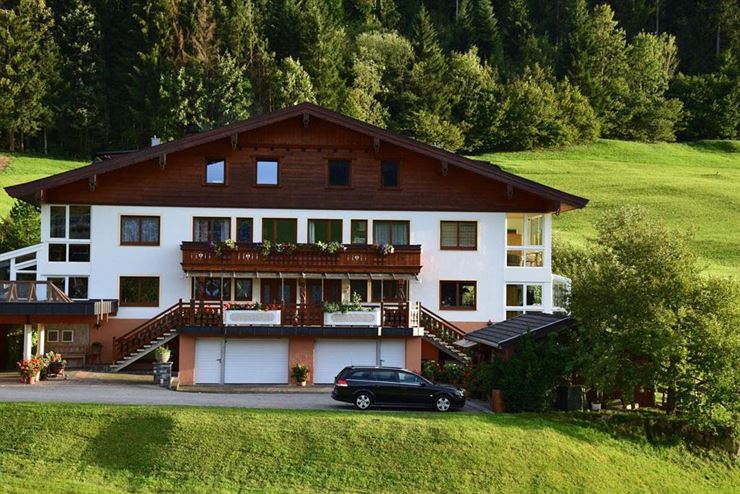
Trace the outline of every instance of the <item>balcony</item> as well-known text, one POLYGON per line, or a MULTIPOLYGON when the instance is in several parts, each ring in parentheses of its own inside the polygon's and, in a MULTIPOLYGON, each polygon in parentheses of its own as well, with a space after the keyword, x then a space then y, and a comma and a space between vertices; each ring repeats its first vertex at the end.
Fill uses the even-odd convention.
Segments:
POLYGON ((368 273, 418 275, 421 269, 421 245, 395 246, 392 253, 384 253, 378 246, 366 245, 343 245, 339 251, 333 253, 320 250, 315 244, 290 244, 282 253, 273 248, 268 252, 261 244, 245 243, 238 243, 232 246, 202 242, 183 242, 181 246, 183 270, 187 272, 253 272, 310 273, 368 273))

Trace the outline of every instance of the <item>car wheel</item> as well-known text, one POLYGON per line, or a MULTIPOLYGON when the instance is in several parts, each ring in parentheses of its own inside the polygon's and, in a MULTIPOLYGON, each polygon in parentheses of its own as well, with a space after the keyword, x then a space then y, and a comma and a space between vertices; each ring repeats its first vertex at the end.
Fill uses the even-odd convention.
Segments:
POLYGON ((357 409, 362 410, 367 410, 372 404, 372 399, 369 394, 362 392, 355 396, 354 404, 357 409))
POLYGON ((443 412, 448 412, 451 408, 451 398, 447 395, 440 395, 435 398, 434 406, 436 411, 443 412))

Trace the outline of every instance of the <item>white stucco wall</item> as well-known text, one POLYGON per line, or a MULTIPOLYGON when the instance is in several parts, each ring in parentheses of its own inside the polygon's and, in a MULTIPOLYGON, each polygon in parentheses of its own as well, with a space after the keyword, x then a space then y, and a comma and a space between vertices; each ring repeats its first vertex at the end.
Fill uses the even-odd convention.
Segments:
MULTIPOLYGON (((117 316, 123 318, 149 318, 182 298, 190 298, 190 283, 180 265, 181 259, 180 242, 192 240, 193 216, 232 217, 231 233, 235 235, 237 217, 253 217, 254 238, 257 242, 261 237, 262 218, 298 218, 298 243, 307 243, 307 219, 343 219, 343 242, 349 243, 351 219, 367 219, 369 234, 372 238, 372 220, 410 220, 410 243, 422 245, 422 270, 418 282, 411 282, 410 300, 420 302, 446 319, 454 321, 500 321, 505 317, 505 283, 543 283, 543 310, 548 311, 552 308, 551 271, 551 215, 545 215, 543 230, 544 244, 544 268, 506 268, 506 244, 505 213, 477 213, 386 211, 346 211, 204 208, 116 206, 92 206, 91 211, 91 257, 88 263, 49 262, 47 249, 40 254, 38 268, 39 278, 74 275, 89 276, 89 298, 118 298, 119 276, 160 276, 160 308, 121 307, 117 316), (122 215, 160 215, 160 246, 120 246, 120 219, 122 215), (477 311, 447 311, 439 309, 439 280, 477 280, 477 311), (444 220, 478 221, 478 251, 444 251, 439 249, 440 223, 444 220)), ((49 244, 49 204, 42 206, 42 243, 49 244)))

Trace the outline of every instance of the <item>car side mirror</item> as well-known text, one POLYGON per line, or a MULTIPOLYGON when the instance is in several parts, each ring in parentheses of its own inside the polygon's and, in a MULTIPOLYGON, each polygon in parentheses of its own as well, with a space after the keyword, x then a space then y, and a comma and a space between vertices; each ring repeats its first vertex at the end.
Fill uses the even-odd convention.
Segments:
POLYGON ((419 385, 422 387, 428 386, 427 385, 427 383, 423 381, 421 381, 419 385))

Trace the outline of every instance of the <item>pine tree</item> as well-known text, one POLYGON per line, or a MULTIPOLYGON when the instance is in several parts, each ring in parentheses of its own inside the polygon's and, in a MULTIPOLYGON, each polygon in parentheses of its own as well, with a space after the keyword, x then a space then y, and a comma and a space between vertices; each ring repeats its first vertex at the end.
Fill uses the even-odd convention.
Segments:
POLYGON ((107 141, 107 108, 105 88, 102 74, 104 69, 101 53, 101 35, 95 12, 85 0, 75 0, 70 8, 61 18, 59 26, 59 47, 61 58, 61 73, 63 84, 58 94, 59 120, 56 131, 61 132, 60 141, 77 142, 71 146, 72 150, 89 154, 92 148, 100 146, 107 141))
POLYGON ((567 36, 560 51, 561 69, 589 100, 601 121, 603 134, 608 137, 613 136, 624 123, 621 116, 625 109, 629 88, 626 76, 629 69, 626 56, 627 45, 625 32, 619 28, 613 17, 613 11, 606 5, 599 5, 589 13, 583 0, 571 0, 567 13, 567 36))
POLYGON ((462 28, 465 32, 464 38, 465 42, 464 51, 472 46, 476 46, 482 59, 494 66, 499 66, 503 61, 503 51, 499 26, 490 0, 468 0, 461 10, 460 16, 462 28))
POLYGON ((525 67, 537 64, 542 65, 546 63, 545 56, 540 46, 540 41, 537 37, 531 24, 529 10, 526 0, 509 0, 504 4, 503 27, 503 47, 505 58, 505 65, 509 72, 519 72, 525 67))
POLYGON ((43 0, 20 0, 16 10, 0 9, 0 95, 0 128, 7 132, 10 151, 15 150, 16 136, 21 135, 20 147, 24 150, 24 136, 36 133, 44 123, 51 121, 51 110, 49 102, 49 91, 56 76, 57 49, 52 36, 53 18, 50 10, 43 0))
POLYGON ((448 118, 450 106, 449 93, 450 89, 446 82, 447 63, 439 43, 436 31, 432 23, 426 8, 422 6, 413 27, 412 46, 414 50, 416 60, 409 76, 410 80, 408 92, 410 106, 414 106, 413 110, 423 109, 442 118, 448 118))

